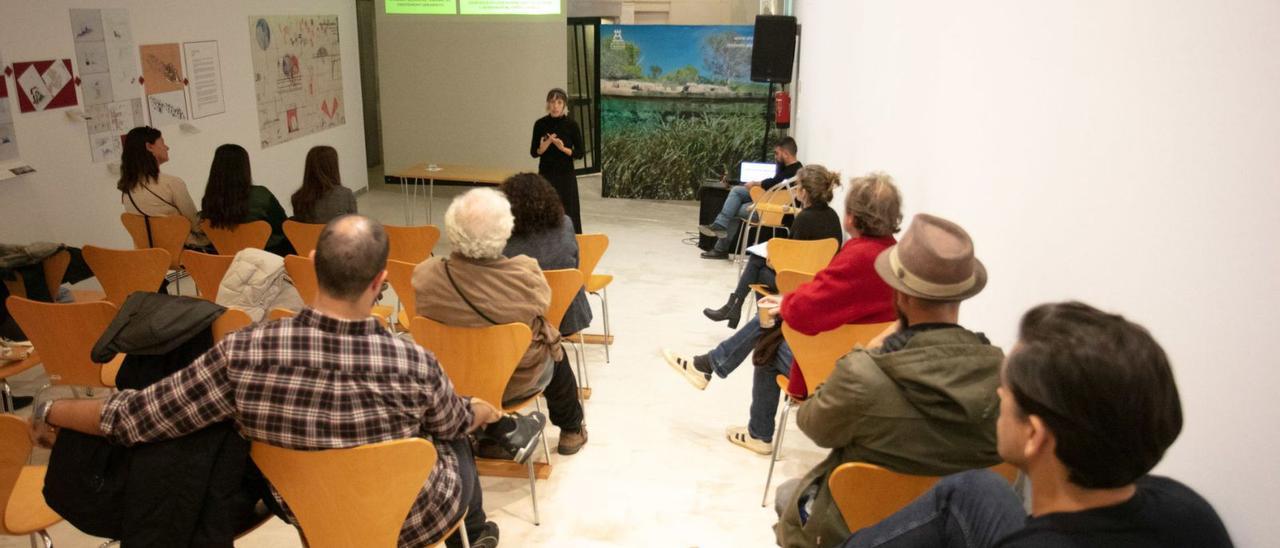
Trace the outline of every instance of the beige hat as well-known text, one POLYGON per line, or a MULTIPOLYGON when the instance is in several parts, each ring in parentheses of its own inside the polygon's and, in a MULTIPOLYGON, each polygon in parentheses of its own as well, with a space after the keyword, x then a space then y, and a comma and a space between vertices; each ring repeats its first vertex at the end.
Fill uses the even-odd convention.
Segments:
POLYGON ((977 294, 986 286, 987 274, 984 265, 975 257, 972 240, 965 230, 951 221, 927 214, 917 214, 898 244, 881 252, 875 262, 876 271, 885 282, 899 292, 916 297, 942 301, 961 301, 977 294))

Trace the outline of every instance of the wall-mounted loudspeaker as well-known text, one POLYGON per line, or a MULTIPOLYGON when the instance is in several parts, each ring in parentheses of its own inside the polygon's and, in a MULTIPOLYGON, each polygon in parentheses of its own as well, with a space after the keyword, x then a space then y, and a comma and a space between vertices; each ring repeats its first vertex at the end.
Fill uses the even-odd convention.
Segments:
POLYGON ((796 18, 791 16, 762 16, 756 16, 754 32, 751 71, 751 80, 756 82, 787 83, 791 82, 796 44, 797 30, 796 18))

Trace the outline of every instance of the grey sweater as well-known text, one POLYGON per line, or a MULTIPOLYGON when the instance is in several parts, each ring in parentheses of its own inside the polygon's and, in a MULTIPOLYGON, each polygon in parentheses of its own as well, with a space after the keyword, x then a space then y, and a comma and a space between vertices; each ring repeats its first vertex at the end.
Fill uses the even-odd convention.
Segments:
POLYGON ((310 212, 294 211, 294 217, 297 221, 305 223, 324 224, 341 215, 358 212, 356 200, 352 191, 345 187, 339 186, 332 188, 316 202, 310 212))

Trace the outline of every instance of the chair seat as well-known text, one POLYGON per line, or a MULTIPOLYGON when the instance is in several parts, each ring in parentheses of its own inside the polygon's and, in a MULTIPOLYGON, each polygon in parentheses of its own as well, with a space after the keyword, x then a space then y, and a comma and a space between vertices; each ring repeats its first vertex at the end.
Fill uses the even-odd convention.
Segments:
POLYGON ((769 296, 776 295, 764 284, 749 284, 749 286, 753 291, 762 296, 769 296))
POLYGON ((595 293, 608 286, 613 280, 613 275, 609 274, 593 274, 586 283, 586 289, 588 293, 595 293))
POLYGON ((43 530, 59 522, 62 518, 46 505, 42 492, 47 466, 24 466, 19 474, 4 515, 5 528, 8 532, 18 535, 24 535, 43 530))
POLYGON ((789 380, 788 376, 782 375, 777 375, 776 380, 778 386, 792 401, 797 403, 805 401, 807 397, 794 394, 789 391, 789 380))
POLYGON ((104 292, 93 290, 71 290, 71 292, 74 302, 89 302, 105 300, 106 296, 104 292))

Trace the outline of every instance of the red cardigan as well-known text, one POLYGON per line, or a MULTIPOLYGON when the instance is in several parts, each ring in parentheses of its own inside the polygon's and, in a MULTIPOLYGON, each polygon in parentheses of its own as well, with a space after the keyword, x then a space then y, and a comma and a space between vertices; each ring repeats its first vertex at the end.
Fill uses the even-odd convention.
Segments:
MULTIPOLYGON (((783 299, 780 314, 788 325, 803 334, 812 335, 835 329, 845 324, 860 323, 879 323, 897 320, 893 304, 893 290, 875 273, 874 262, 879 253, 897 243, 893 236, 877 237, 864 236, 848 241, 825 269, 817 273, 813 280, 801 286, 783 299)), ((791 394, 801 396, 808 394, 803 377, 793 361, 789 384, 791 394)))

